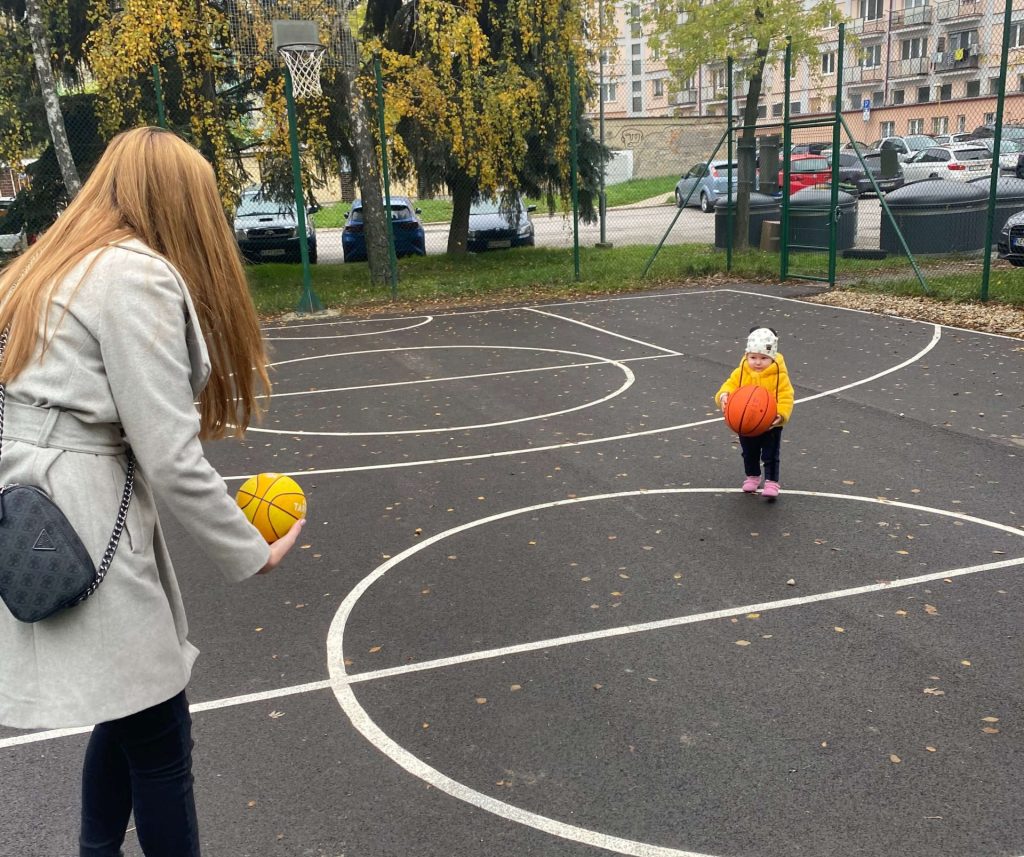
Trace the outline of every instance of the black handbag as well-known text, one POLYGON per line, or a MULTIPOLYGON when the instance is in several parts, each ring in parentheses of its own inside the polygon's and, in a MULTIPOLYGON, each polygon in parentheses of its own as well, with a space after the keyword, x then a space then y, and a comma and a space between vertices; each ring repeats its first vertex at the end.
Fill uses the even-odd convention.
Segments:
MULTIPOLYGON (((25 623, 37 622, 83 601, 96 591, 108 571, 124 527, 134 485, 135 459, 127 448, 127 469, 125 485, 114 528, 98 568, 94 564, 80 537, 56 504, 38 487, 20 484, 0 485, 0 597, 14 618, 25 623)), ((5 390, 0 384, 0 439, 2 439, 5 390)), ((0 334, 0 360, 6 344, 7 330, 0 334)))

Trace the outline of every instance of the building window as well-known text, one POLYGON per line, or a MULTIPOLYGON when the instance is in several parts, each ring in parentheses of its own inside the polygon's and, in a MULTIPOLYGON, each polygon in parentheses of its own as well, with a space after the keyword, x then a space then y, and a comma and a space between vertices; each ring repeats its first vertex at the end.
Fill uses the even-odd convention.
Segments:
POLYGON ((917 119, 912 119, 908 121, 908 134, 924 134, 924 119, 919 118, 917 119))
POLYGON ((641 57, 642 51, 642 45, 639 43, 633 43, 631 46, 631 55, 633 58, 637 58, 641 57))
POLYGON ((905 90, 901 89, 896 89, 892 91, 892 105, 901 105, 905 103, 905 90))
POLYGON ((962 133, 966 131, 966 115, 961 114, 957 116, 956 122, 957 132, 962 133))
POLYGON ((872 94, 871 104, 875 107, 879 107, 883 106, 884 100, 884 95, 883 91, 877 91, 872 94))
POLYGON ((938 101, 949 101, 952 97, 952 83, 949 83, 938 86, 938 101))
POLYGON ((642 35, 642 30, 641 23, 637 22, 633 22, 630 26, 630 34, 632 38, 640 38, 642 35))
POLYGON ((927 51, 927 39, 923 37, 914 37, 916 38, 906 39, 901 41, 901 59, 906 60, 918 58, 925 56, 927 51))
POLYGON ((632 100, 632 113, 643 113, 643 103, 642 96, 634 96, 632 100))
POLYGON ((911 9, 920 7, 927 6, 930 0, 905 0, 904 9, 911 9))
POLYGON ((642 70, 642 65, 641 60, 637 59, 633 59, 631 65, 631 70, 632 76, 637 77, 641 76, 642 70))
POLYGON ((948 117, 932 117, 932 135, 943 135, 949 133, 949 124, 948 117))
POLYGON ((984 114, 983 124, 994 124, 995 118, 995 112, 988 112, 984 114))
POLYGON ((664 97, 665 92, 664 79, 657 79, 653 81, 653 92, 654 96, 659 98, 664 97))
POLYGON ((865 19, 872 20, 881 18, 883 14, 883 0, 860 0, 859 9, 860 7, 860 17, 865 19))
POLYGON ((917 103, 928 103, 930 100, 930 86, 918 86, 917 103))
POLYGON ((616 82, 607 82, 602 85, 602 100, 606 103, 615 101, 617 94, 617 86, 616 82))
POLYGON ((881 44, 874 45, 863 47, 859 65, 863 68, 874 68, 881 65, 881 44))
POLYGON ((767 105, 759 105, 757 110, 757 114, 758 118, 767 118, 767 105))
POLYGON ((850 101, 849 110, 857 110, 861 108, 861 100, 858 94, 854 94, 850 96, 850 101))
POLYGON ((784 103, 777 103, 772 105, 772 117, 779 117, 783 116, 784 108, 784 103))
POLYGON ((835 69, 836 53, 834 51, 821 54, 821 68, 822 74, 829 75, 835 74, 835 69))
POLYGON ((1010 30, 1010 49, 1024 46, 1024 22, 1012 23, 1010 30))
MULTIPOLYGON (((1018 92, 1024 92, 1024 75, 1018 75, 1018 92)), ((998 93, 998 81, 996 84, 997 87, 995 95, 998 93)))
POLYGON ((989 84, 988 91, 990 95, 997 95, 999 91, 999 77, 990 77, 989 80, 989 84))
POLYGON ((895 135, 895 121, 884 121, 880 123, 880 137, 889 137, 895 135))
POLYGON ((973 45, 977 45, 978 41, 978 30, 963 31, 949 34, 949 50, 955 52, 960 49, 966 50, 973 45))
POLYGON ((980 96, 980 92, 981 84, 980 80, 975 80, 973 81, 967 81, 965 89, 965 97, 971 98, 980 96))
POLYGON ((801 101, 794 101, 790 103, 790 114, 800 114, 802 111, 801 101))

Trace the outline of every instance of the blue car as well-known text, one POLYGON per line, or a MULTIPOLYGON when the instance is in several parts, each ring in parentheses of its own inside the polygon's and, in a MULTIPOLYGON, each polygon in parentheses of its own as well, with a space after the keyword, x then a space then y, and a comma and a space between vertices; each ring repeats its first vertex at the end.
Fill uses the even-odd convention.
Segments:
MULTIPOLYGON (((425 233, 422 223, 417 216, 420 212, 408 197, 391 196, 391 213, 396 253, 398 257, 414 255, 425 255, 425 233)), ((355 200, 348 214, 342 235, 344 262, 367 261, 364 214, 361 200, 355 200)))
MULTIPOLYGON (((690 206, 699 206, 704 213, 713 213, 716 201, 728 195, 728 177, 729 173, 727 160, 713 160, 710 165, 703 163, 695 164, 677 182, 674 193, 676 205, 681 208, 686 204, 690 206)), ((738 164, 733 162, 731 173, 732 192, 734 199, 738 186, 738 164)))

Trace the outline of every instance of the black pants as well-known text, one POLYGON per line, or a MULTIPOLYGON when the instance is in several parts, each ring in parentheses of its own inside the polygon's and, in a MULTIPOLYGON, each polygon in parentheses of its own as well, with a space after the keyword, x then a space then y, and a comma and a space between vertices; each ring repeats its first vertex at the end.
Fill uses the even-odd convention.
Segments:
POLYGON ((757 436, 751 437, 740 437, 740 441, 746 476, 759 476, 761 472, 761 462, 764 462, 764 474, 767 481, 779 482, 780 452, 782 428, 781 425, 757 436))
POLYGON ((118 857, 130 815, 134 811, 138 838, 145 857, 199 857, 200 853, 191 768, 191 720, 185 695, 183 691, 171 699, 127 717, 99 724, 94 729, 86 751, 83 774, 80 857, 118 857))

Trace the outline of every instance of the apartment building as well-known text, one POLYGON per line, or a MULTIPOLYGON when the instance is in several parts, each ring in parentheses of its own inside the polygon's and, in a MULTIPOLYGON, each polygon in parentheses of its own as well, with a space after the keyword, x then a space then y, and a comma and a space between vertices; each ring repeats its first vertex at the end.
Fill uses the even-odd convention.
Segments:
MULTIPOLYGON (((1003 33, 1004 0, 844 0, 839 5, 845 16, 848 44, 843 59, 842 110, 853 135, 865 141, 896 134, 943 134, 970 130, 994 119, 1003 33)), ((607 55, 600 94, 607 117, 721 116, 727 112, 727 79, 725 62, 704 66, 682 84, 672 79, 661 56, 649 45, 640 3, 616 3, 616 49, 607 55)), ((821 31, 818 59, 795 67, 790 84, 791 115, 825 113, 832 109, 838 70, 838 25, 821 31)), ((1012 15, 1006 89, 1005 121, 1024 123, 1024 5, 1012 15)), ((769 123, 784 116, 785 82, 782 68, 767 68, 758 115, 769 123)), ((733 114, 740 115, 745 102, 746 81, 735 80, 733 114)))

